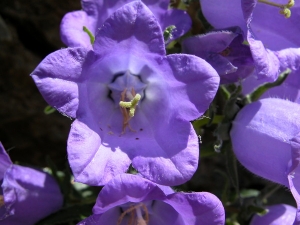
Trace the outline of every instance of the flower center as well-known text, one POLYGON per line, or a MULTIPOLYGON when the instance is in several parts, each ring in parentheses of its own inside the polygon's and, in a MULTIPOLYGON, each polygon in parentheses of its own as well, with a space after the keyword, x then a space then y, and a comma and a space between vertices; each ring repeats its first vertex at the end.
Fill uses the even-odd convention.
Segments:
POLYGON ((131 73, 130 71, 126 71, 124 74, 120 74, 116 75, 112 83, 108 85, 111 91, 111 96, 113 100, 120 108, 123 118, 122 133, 124 133, 127 126, 131 131, 135 131, 131 128, 129 123, 130 119, 134 117, 137 107, 144 97, 144 91, 147 85, 141 81, 140 77, 131 73))
POLYGON ((5 202, 4 204, 4 199, 3 195, 0 195, 0 209, 3 205, 4 207, 5 202))
POLYGON ((272 6, 280 8, 280 14, 284 15, 286 17, 284 18, 288 18, 292 15, 291 14, 290 8, 294 6, 294 0, 288 0, 288 3, 286 4, 280 4, 276 3, 266 0, 258 0, 258 2, 264 3, 272 6))
POLYGON ((147 225, 149 222, 149 215, 148 210, 145 204, 143 203, 138 203, 140 204, 136 204, 132 205, 126 210, 121 214, 118 220, 117 225, 120 225, 122 222, 125 216, 128 215, 128 225, 147 225))

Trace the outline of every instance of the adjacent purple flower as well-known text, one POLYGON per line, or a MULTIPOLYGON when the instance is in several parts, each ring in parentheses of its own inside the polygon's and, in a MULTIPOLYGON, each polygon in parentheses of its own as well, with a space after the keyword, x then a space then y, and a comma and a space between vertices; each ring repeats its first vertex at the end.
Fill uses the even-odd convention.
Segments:
MULTIPOLYGON (((233 26, 240 26, 246 35, 246 38, 249 44, 256 67, 256 74, 258 79, 263 79, 266 81, 274 81, 282 71, 289 67, 283 68, 282 58, 289 58, 292 60, 289 64, 299 64, 293 56, 293 52, 290 52, 290 48, 298 48, 300 45, 300 38, 299 40, 300 30, 298 24, 300 17, 300 2, 295 0, 295 4, 291 9, 291 17, 287 19, 281 14, 279 12, 279 8, 262 3, 257 0, 217 0, 213 1, 207 0, 201 0, 202 11, 207 19, 217 29, 233 26)), ((283 3, 281 0, 274 0, 271 2, 279 3, 283 3)))
POLYGON ((296 208, 289 205, 283 204, 277 204, 279 205, 275 205, 269 206, 267 207, 268 213, 262 216, 256 215, 251 219, 250 225, 292 225, 295 219, 296 212, 296 208))
MULTIPOLYGON (((61 39, 68 47, 77 47, 81 46, 91 48, 89 37, 83 30, 83 26, 85 26, 95 35, 102 26, 105 20, 109 17, 119 8, 127 3, 134 1, 132 0, 81 0, 83 11, 75 11, 65 15, 61 23, 61 39)), ((189 16, 185 11, 176 9, 168 9, 170 0, 143 0, 142 2, 147 5, 152 12, 154 14, 160 25, 162 30, 166 29, 168 26, 175 25, 176 29, 172 34, 170 41, 179 37, 186 33, 191 27, 191 20, 189 16)))
POLYGON ((158 185, 137 175, 124 174, 116 177, 104 186, 99 195, 93 210, 93 215, 82 221, 77 225, 92 225, 96 224, 117 225, 133 224, 162 225, 224 225, 225 219, 224 209, 221 202, 217 197, 210 193, 204 192, 192 193, 174 192, 170 187, 158 185))
POLYGON ((237 115, 235 119, 230 133, 232 141, 233 149, 237 158, 243 166, 255 174, 272 181, 284 185, 290 189, 296 201, 298 210, 295 224, 300 224, 300 198, 299 194, 300 190, 300 122, 300 105, 286 100, 267 98, 258 101, 245 106, 237 115))
POLYGON ((158 183, 166 185, 177 185, 189 180, 197 168, 199 153, 199 145, 197 136, 189 121, 199 118, 205 111, 214 97, 219 85, 219 77, 215 70, 206 62, 198 57, 184 54, 165 55, 165 48, 161 30, 154 16, 148 8, 139 0, 126 5, 115 12, 103 25, 97 34, 93 49, 88 51, 84 48, 69 48, 57 51, 48 56, 35 70, 32 74, 33 78, 46 101, 62 113, 76 118, 72 125, 68 141, 68 158, 76 181, 92 185, 103 185, 115 176, 126 171, 130 163, 145 177, 158 183))
POLYGON ((240 30, 237 26, 234 28, 230 28, 226 30, 215 31, 202 35, 187 38, 182 42, 183 52, 186 53, 195 55, 204 59, 214 67, 220 76, 222 84, 229 83, 233 83, 238 81, 250 75, 254 69, 254 65, 249 46, 243 44, 244 39, 240 30))
POLYGON ((50 175, 43 172, 26 167, 15 165, 13 165, 9 157, 5 151, 1 143, 0 144, 0 181, 2 184, 0 190, 0 225, 32 225, 34 224, 43 218, 60 209, 63 203, 63 197, 55 180, 50 175))

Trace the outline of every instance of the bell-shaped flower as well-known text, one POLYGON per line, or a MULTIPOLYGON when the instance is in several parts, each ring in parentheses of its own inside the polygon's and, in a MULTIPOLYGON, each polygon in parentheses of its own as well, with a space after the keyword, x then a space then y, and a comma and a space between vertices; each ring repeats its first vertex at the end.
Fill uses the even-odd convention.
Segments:
MULTIPOLYGON (((300 38, 299 40, 300 30, 298 23, 300 16, 300 2, 295 0, 295 5, 291 6, 289 5, 291 1, 274 0, 270 1, 260 0, 217 0, 213 1, 207 0, 201 0, 201 4, 202 10, 206 18, 215 28, 219 29, 234 26, 239 26, 244 31, 246 39, 250 47, 256 68, 256 75, 258 79, 263 79, 270 82, 275 81, 279 74, 287 68, 282 60, 288 58, 292 59, 293 52, 290 52, 290 48, 299 48, 300 44, 300 38), (291 12, 290 18, 286 18, 280 13, 283 7, 291 12)), ((299 62, 289 62, 293 64, 297 63, 299 68, 299 62)))
POLYGON ((228 28, 227 30, 215 31, 202 35, 195 36, 184 39, 182 43, 182 52, 195 55, 204 59, 214 67, 220 76, 222 84, 233 83, 238 81, 252 74, 254 67, 253 61, 249 46, 242 43, 244 40, 241 31, 237 26, 233 28, 228 28))
MULTIPOLYGON (((128 3, 134 1, 132 0, 81 0, 83 10, 71 12, 65 15, 62 20, 60 29, 62 41, 69 47, 76 47, 83 46, 89 48, 91 48, 89 37, 86 32, 83 31, 83 26, 87 27, 90 32, 95 36, 100 28, 101 28, 105 20, 109 17, 119 8, 128 3)), ((162 30, 164 30, 168 27, 173 25, 175 28, 171 34, 169 41, 178 38, 187 32, 191 27, 191 20, 189 16, 185 11, 177 9, 168 9, 170 1, 168 0, 142 0, 143 3, 148 6, 160 24, 162 30)))
POLYGON ((189 193, 175 192, 169 187, 159 185, 143 178, 138 175, 123 174, 116 177, 105 185, 98 196, 96 203, 93 209, 93 215, 80 222, 78 225, 90 225, 95 224, 118 225, 132 224, 155 225, 224 225, 225 219, 225 213, 221 201, 213 194, 205 192, 195 192, 189 193))
POLYGON ((271 98, 266 98, 245 106, 237 115, 233 122, 232 128, 230 134, 235 155, 242 165, 255 174, 264 178, 283 185, 290 189, 294 197, 297 204, 297 215, 295 220, 295 224, 300 224, 300 198, 299 194, 300 190, 300 114, 300 105, 286 100, 271 98))
POLYGON ((96 36, 92 51, 85 48, 69 48, 56 51, 45 58, 32 74, 33 78, 46 101, 62 113, 76 119, 72 125, 68 140, 68 158, 76 181, 92 185, 103 185, 116 175, 125 172, 131 163, 143 176, 158 183, 170 186, 180 184, 190 179, 198 166, 199 148, 198 137, 189 121, 197 119, 204 113, 215 96, 219 83, 219 77, 216 71, 205 61, 195 56, 182 54, 165 55, 165 47, 161 30, 154 15, 141 1, 135 1, 126 5, 115 12, 103 25, 96 36))
POLYGON ((63 203, 63 197, 55 180, 47 173, 26 167, 13 164, 3 147, 0 142, 0 180, 1 184, 0 193, 0 225, 33 225, 43 218, 60 209, 63 203))
POLYGON ((266 208, 268 212, 264 215, 254 215, 250 223, 250 225, 293 225, 294 219, 295 221, 296 212, 296 208, 289 205, 283 204, 276 204, 278 205, 273 205, 266 207, 266 208))

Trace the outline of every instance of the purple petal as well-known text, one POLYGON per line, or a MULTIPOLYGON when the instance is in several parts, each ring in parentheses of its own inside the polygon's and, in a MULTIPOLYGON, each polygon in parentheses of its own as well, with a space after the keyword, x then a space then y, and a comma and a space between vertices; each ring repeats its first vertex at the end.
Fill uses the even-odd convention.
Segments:
POLYGON ((103 185, 117 175, 123 173, 128 169, 130 162, 128 155, 117 146, 109 146, 115 142, 106 142, 106 136, 114 135, 101 130, 93 124, 98 124, 92 120, 91 122, 75 120, 72 125, 68 140, 68 159, 74 175, 75 177, 75 181, 85 183, 91 185, 103 185), (92 129, 87 126, 86 124, 91 125, 92 129))
POLYGON ((112 208, 123 204, 129 202, 137 203, 146 201, 157 200, 164 200, 166 197, 163 191, 154 183, 148 180, 144 179, 139 176, 128 174, 123 174, 116 177, 104 186, 100 193, 98 197, 95 205, 93 209, 93 214, 99 214, 103 213, 112 208))
POLYGON ((203 114, 208 108, 211 102, 214 98, 217 90, 219 86, 219 81, 220 79, 217 73, 206 61, 199 58, 191 55, 179 54, 167 55, 168 61, 174 75, 173 74, 174 78, 170 76, 172 73, 164 73, 169 84, 172 94, 170 97, 170 101, 172 101, 172 104, 177 105, 180 117, 190 121, 194 120, 203 114), (200 99, 199 96, 203 96, 200 99))
POLYGON ((15 165, 12 165, 7 171, 4 177, 2 185, 4 201, 5 203, 6 215, 1 215, 3 224, 12 225, 16 225, 20 224, 29 225, 33 224, 61 208, 63 203, 63 198, 58 186, 53 178, 48 174, 33 169, 15 165))
POLYGON ((31 75, 35 82, 39 90, 48 104, 49 104, 65 115, 72 117, 76 117, 76 114, 78 106, 78 83, 80 79, 83 64, 87 53, 84 48, 67 48, 55 52, 47 56, 38 66, 32 73, 31 75))
POLYGON ((136 1, 126 5, 119 9, 109 18, 105 22, 96 36, 94 47, 95 52, 102 52, 102 54, 107 54, 116 51, 125 51, 129 54, 133 52, 150 53, 155 53, 161 55, 165 55, 165 48, 161 29, 155 17, 147 7, 141 1, 136 1))
POLYGON ((250 225, 260 225, 264 224, 271 225, 292 225, 294 221, 295 218, 296 208, 293 207, 289 205, 281 204, 277 205, 267 206, 268 211, 268 213, 262 216, 256 215, 251 219, 250 225))
POLYGON ((2 180, 6 171, 12 164, 12 163, 9 156, 5 150, 1 142, 0 143, 0 181, 2 180))
POLYGON ((215 1, 207 0, 201 0, 200 2, 202 11, 205 17, 212 26, 217 29, 225 28, 235 26, 240 27, 243 31, 245 35, 247 30, 246 24, 241 6, 241 0, 213 0, 215 1))
MULTIPOLYGON (((251 23, 249 23, 252 31, 255 35, 257 39, 261 40, 267 48, 273 51, 281 50, 287 48, 294 48, 299 47, 300 43, 299 35, 300 33, 300 29, 298 25, 300 17, 300 2, 295 0, 295 5, 291 9, 291 17, 287 19, 281 14, 279 12, 280 9, 266 4, 260 3, 255 4, 257 0, 243 0, 244 4, 255 6, 256 7, 248 7, 248 18, 251 18, 251 23), (252 18, 250 16, 251 10, 253 10, 252 18)), ((273 2, 277 3, 286 4, 286 1, 274 0, 273 2)))
POLYGON ((151 121, 147 119, 155 116, 147 110, 143 118, 139 115, 139 124, 145 124, 143 131, 138 132, 134 137, 138 137, 138 140, 134 143, 135 147, 131 147, 131 151, 129 153, 132 157, 132 164, 143 176, 157 183, 165 185, 178 185, 189 180, 197 169, 199 153, 198 140, 196 133, 189 122, 179 120, 173 117, 168 119, 167 124, 163 117, 154 121, 153 119, 151 121), (158 126, 157 124, 164 121, 166 124, 165 126, 158 126))
POLYGON ((253 35, 251 31, 248 31, 247 38, 251 51, 253 59, 255 63, 256 72, 259 79, 263 79, 265 81, 272 82, 276 80, 279 74, 280 63, 275 53, 272 51, 266 48, 265 47, 263 43, 253 35))
POLYGON ((175 193, 168 196, 168 200, 165 201, 173 207, 183 219, 185 222, 185 224, 191 224, 212 225, 223 225, 225 221, 225 215, 224 208, 220 200, 214 195, 210 193, 205 192, 193 193, 182 193, 178 192, 180 193, 175 193))
POLYGON ((151 218, 149 222, 149 225, 167 224, 178 225, 187 224, 189 218, 183 218, 183 216, 179 213, 170 205, 162 201, 155 201, 153 204, 151 216, 151 218))
POLYGON ((218 54, 215 54, 210 56, 205 60, 217 71, 221 78, 225 75, 229 76, 234 73, 237 72, 238 68, 233 65, 228 59, 218 54))
POLYGON ((182 44, 183 48, 183 52, 184 52, 188 54, 192 54, 204 59, 206 59, 212 53, 220 53, 228 47, 232 41, 236 38, 238 34, 228 31, 219 31, 215 32, 212 32, 202 35, 191 37, 185 39, 182 44))

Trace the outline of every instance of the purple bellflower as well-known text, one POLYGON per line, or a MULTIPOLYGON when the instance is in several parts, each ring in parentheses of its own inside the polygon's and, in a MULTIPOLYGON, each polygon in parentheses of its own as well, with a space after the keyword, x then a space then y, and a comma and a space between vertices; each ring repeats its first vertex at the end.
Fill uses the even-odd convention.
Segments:
MULTIPOLYGON (((92 47, 89 40, 89 36, 83 30, 83 26, 87 27, 91 31, 93 35, 96 35, 98 31, 102 26, 102 25, 107 18, 120 7, 134 0, 81 0, 83 10, 71 12, 65 15, 61 23, 61 39, 68 47, 76 47, 83 46, 88 48, 92 47)), ((172 25, 176 27, 172 34, 169 41, 176 39, 186 33, 191 27, 191 20, 189 16, 185 11, 177 9, 168 9, 170 0, 141 0, 152 12, 155 16, 163 30, 172 25)))
POLYGON ((274 205, 266 207, 268 211, 265 215, 259 216, 261 215, 255 215, 252 219, 250 223, 250 225, 293 225, 293 223, 295 219, 296 212, 296 208, 289 205, 283 204, 277 204, 279 205, 274 205))
POLYGON ((76 119, 72 125, 68 140, 68 158, 76 181, 92 185, 103 185, 115 176, 126 171, 131 163, 143 176, 160 184, 173 186, 180 184, 190 179, 197 167, 199 154, 199 145, 197 136, 189 121, 199 118, 205 111, 214 97, 219 85, 219 77, 216 71, 205 61, 195 56, 182 54, 165 55, 165 47, 161 30, 154 15, 141 1, 134 1, 117 10, 103 25, 96 36, 92 51, 85 48, 69 48, 56 51, 45 58, 32 74, 33 78, 46 101, 62 113, 76 119))
POLYGON ((33 225, 43 218, 60 209, 63 203, 63 197, 56 182, 49 174, 33 169, 13 164, 0 142, 0 180, 1 184, 0 193, 0 225, 33 225))
MULTIPOLYGON (((245 38, 249 44, 256 68, 256 77, 265 81, 271 82, 277 79, 279 73, 288 68, 284 61, 289 58, 291 64, 298 63, 294 53, 289 50, 292 48, 298 48, 300 45, 300 41, 299 37, 300 31, 298 24, 300 17, 300 1, 295 1, 295 6, 289 6, 289 5, 288 0, 272 0, 273 3, 278 4, 288 3, 287 5, 281 5, 291 12, 290 18, 285 18, 280 12, 280 8, 267 4, 265 0, 216 0, 212 1, 208 0, 201 0, 202 11, 207 19, 215 28, 219 29, 234 26, 240 26, 246 35, 245 38)), ((296 55, 300 55, 299 50, 296 55)))
POLYGON ((233 149, 236 156, 242 165, 255 174, 264 178, 283 185, 290 189, 297 203, 297 215, 295 220, 295 224, 300 224, 300 137, 300 105, 286 100, 271 98, 266 98, 245 106, 237 115, 233 123, 230 135, 232 140, 233 149))
POLYGON ((105 185, 98 196, 96 203, 93 209, 93 215, 80 222, 78 225, 92 225, 96 224, 117 225, 131 225, 135 224, 144 225, 218 225, 224 225, 225 219, 224 207, 219 199, 211 193, 204 192, 192 193, 175 192, 169 187, 156 184, 137 175, 123 174, 116 177, 105 185))
POLYGON ((220 76, 221 80, 221 84, 232 83, 236 82, 248 76, 253 72, 254 68, 253 60, 251 54, 249 46, 243 44, 244 39, 243 38, 241 31, 238 27, 228 29, 227 31, 215 31, 202 35, 186 38, 182 43, 183 52, 186 53, 195 55, 204 59, 214 67, 220 76))

